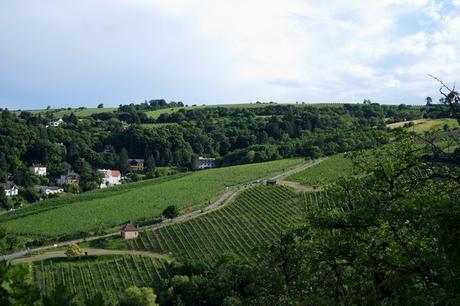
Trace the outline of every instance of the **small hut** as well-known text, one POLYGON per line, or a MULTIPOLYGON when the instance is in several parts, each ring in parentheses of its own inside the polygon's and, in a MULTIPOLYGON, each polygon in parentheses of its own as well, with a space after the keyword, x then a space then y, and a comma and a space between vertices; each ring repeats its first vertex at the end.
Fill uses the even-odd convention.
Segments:
POLYGON ((120 233, 122 238, 126 240, 131 239, 137 238, 139 233, 139 231, 137 227, 135 225, 131 224, 127 224, 122 228, 120 233))
POLYGON ((273 186, 277 184, 277 181, 274 179, 270 179, 266 181, 266 185, 271 185, 273 186))

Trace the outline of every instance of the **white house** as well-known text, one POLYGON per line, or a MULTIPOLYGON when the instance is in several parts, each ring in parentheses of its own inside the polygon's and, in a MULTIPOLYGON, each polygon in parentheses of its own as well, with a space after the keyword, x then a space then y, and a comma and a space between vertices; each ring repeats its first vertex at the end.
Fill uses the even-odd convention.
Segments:
POLYGON ((59 179, 57 179, 57 183, 60 185, 71 184, 78 184, 79 180, 79 175, 73 171, 70 171, 66 174, 61 175, 59 179))
POLYGON ((48 125, 45 127, 57 127, 61 125, 64 121, 63 122, 62 118, 59 119, 55 121, 50 121, 48 125))
POLYGON ((199 160, 199 169, 214 168, 216 165, 215 158, 211 158, 201 157, 200 155, 199 160))
POLYGON ((40 192, 47 195, 54 194, 63 193, 64 191, 65 190, 61 187, 49 186, 41 186, 40 188, 40 192))
POLYGON ((33 166, 29 167, 30 171, 34 173, 35 175, 42 176, 46 176, 47 174, 47 168, 45 166, 41 165, 31 165, 33 166))
POLYGON ((5 195, 8 196, 17 196, 18 194, 19 189, 17 185, 10 181, 7 182, 3 184, 2 185, 5 191, 5 195))
POLYGON ((102 181, 100 185, 101 190, 103 188, 110 187, 112 186, 121 184, 121 172, 118 170, 102 169, 98 169, 98 173, 102 175, 102 181))

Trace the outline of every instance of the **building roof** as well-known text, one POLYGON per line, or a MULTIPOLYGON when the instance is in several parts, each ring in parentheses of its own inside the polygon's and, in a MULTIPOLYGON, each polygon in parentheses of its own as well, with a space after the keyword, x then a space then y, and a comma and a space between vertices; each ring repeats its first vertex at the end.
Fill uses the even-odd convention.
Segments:
POLYGON ((205 160, 214 161, 215 159, 216 158, 205 157, 201 157, 200 155, 199 160, 205 160))
POLYGON ((134 225, 130 223, 128 224, 126 224, 121 230, 125 232, 138 231, 138 228, 134 225))
POLYGON ((144 163, 144 159, 128 159, 128 162, 132 164, 135 163, 144 163))
POLYGON ((121 176, 121 172, 118 170, 111 170, 112 176, 121 176))
POLYGON ((10 181, 7 182, 2 184, 3 188, 6 190, 7 190, 11 189, 15 187, 18 188, 16 184, 14 182, 10 181))
POLYGON ((39 168, 44 167, 46 168, 46 166, 39 164, 33 164, 29 167, 31 167, 36 168, 41 167, 39 168))
POLYGON ((52 190, 60 190, 64 189, 62 187, 52 186, 41 186, 40 189, 43 190, 47 190, 45 189, 52 190))

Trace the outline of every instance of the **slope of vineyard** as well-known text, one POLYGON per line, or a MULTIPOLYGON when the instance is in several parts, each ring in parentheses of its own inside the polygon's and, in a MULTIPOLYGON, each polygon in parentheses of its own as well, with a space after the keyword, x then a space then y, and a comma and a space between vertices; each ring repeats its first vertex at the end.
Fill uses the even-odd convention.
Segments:
POLYGON ((7 229, 9 233, 45 237, 56 237, 93 231, 99 228, 105 229, 129 222, 135 222, 154 219, 160 216, 165 207, 174 205, 181 209, 196 209, 216 200, 225 191, 227 187, 249 182, 256 179, 269 177, 301 163, 303 159, 286 159, 269 162, 211 169, 169 178, 149 180, 120 186, 75 196, 50 200, 0 216, 0 225, 7 229))
POLYGON ((78 300, 82 301, 90 297, 94 296, 97 292, 101 292, 106 300, 112 305, 116 304, 118 297, 123 293, 126 288, 135 285, 139 287, 146 286, 153 287, 157 287, 168 274, 167 265, 165 261, 149 257, 139 256, 104 256, 102 257, 83 259, 78 261, 58 260, 48 260, 34 263, 33 268, 35 281, 43 295, 48 295, 52 293, 59 284, 64 285, 68 291, 76 296, 78 300))
POLYGON ((352 170, 352 163, 350 159, 345 158, 343 154, 337 154, 324 161, 305 170, 294 174, 286 179, 291 181, 295 181, 305 185, 314 186, 326 185, 335 181, 339 178, 347 176, 351 174, 352 170))
POLYGON ((301 222, 302 216, 297 200, 297 195, 286 187, 278 186, 264 186, 260 185, 244 191, 231 203, 224 207, 200 217, 185 222, 163 227, 158 229, 141 232, 138 239, 130 241, 129 245, 132 249, 174 254, 180 260, 196 260, 207 261, 215 259, 226 252, 232 252, 247 260, 251 260, 254 248, 274 241, 285 231, 301 222))

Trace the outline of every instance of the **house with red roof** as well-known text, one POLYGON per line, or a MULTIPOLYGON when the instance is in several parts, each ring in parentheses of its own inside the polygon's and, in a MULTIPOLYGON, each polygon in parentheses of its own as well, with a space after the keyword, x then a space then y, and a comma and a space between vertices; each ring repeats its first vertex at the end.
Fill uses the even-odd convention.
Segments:
POLYGON ((102 178, 102 180, 100 186, 101 189, 121 184, 121 173, 119 170, 103 169, 98 169, 98 173, 102 178))

